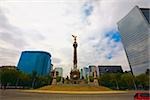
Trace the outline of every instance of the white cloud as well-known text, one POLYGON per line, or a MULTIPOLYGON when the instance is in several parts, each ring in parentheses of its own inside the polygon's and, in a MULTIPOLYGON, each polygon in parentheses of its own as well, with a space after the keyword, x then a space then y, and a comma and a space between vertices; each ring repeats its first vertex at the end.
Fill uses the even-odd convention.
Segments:
MULTIPOLYGON (((10 25, 15 27, 20 30, 13 32, 13 36, 16 36, 20 31, 21 35, 17 38, 25 40, 28 45, 18 48, 12 48, 11 43, 6 43, 5 41, 0 41, 0 48, 6 48, 3 44, 5 42, 8 50, 17 50, 19 54, 13 55, 19 59, 20 52, 23 50, 43 50, 47 51, 51 53, 54 59, 54 67, 61 66, 64 68, 64 75, 69 75, 69 72, 72 66, 72 59, 73 49, 72 44, 73 40, 71 36, 72 34, 76 34, 78 36, 77 40, 79 44, 78 49, 78 66, 81 67, 87 66, 89 64, 94 64, 98 65, 105 64, 121 64, 125 70, 129 70, 127 60, 121 43, 115 42, 109 38, 104 35, 113 30, 117 30, 117 26, 116 23, 128 13, 135 5, 139 5, 139 7, 150 7, 148 4, 148 0, 134 0, 130 1, 124 0, 77 0, 70 1, 66 0, 57 1, 51 0, 53 1, 43 0, 45 1, 35 0, 31 0, 33 1, 27 0, 15 0, 12 2, 6 0, 4 1, 0 1, 0 7, 4 14, 6 19, 10 25), (87 4, 93 7, 89 15, 85 17, 84 9, 83 5, 87 4), (113 59, 107 59, 106 57, 111 52, 113 59), (112 48, 113 45, 116 45, 116 47, 112 48)), ((14 60, 5 58, 7 59, 1 60, 0 64, 17 64, 18 60, 14 59, 14 60)), ((8 31, 7 27, 3 32, 8 31)), ((10 55, 4 55, 8 57, 10 55)), ((14 41, 17 42, 16 38, 14 41)))

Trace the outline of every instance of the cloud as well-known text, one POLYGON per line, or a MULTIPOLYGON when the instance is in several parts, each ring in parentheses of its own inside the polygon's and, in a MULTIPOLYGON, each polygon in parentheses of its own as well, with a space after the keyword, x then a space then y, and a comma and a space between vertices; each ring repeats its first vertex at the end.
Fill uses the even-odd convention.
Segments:
POLYGON ((57 58, 52 58, 52 62, 56 64, 60 64, 61 63, 61 59, 57 58))
POLYGON ((3 27, 7 26, 7 19, 5 15, 4 14, 0 8, 0 26, 3 27))
MULTIPOLYGON (((110 1, 102 0, 100 1, 96 0, 98 1, 93 1, 92 6, 93 4, 93 10, 91 14, 90 13, 86 19, 83 17, 85 23, 84 26, 83 30, 80 32, 84 32, 83 37, 87 37, 81 40, 80 42, 82 43, 81 53, 78 55, 83 56, 79 58, 79 62, 80 61, 84 63, 80 66, 85 66, 85 64, 98 64, 96 65, 103 64, 111 64, 111 65, 115 64, 122 65, 123 69, 126 70, 130 70, 129 67, 127 59, 125 53, 124 49, 121 42, 121 38, 117 29, 117 25, 116 23, 128 13, 135 5, 139 5, 141 7, 150 7, 147 4, 139 1, 133 1, 129 2, 121 0, 121 1, 112 0, 110 1)), ((80 33, 81 37, 83 36, 80 33)))
POLYGON ((19 38, 23 36, 20 35, 23 35, 21 30, 20 30, 16 27, 12 26, 7 19, 7 18, 3 12, 2 12, 0 8, 0 37, 1 41, 3 41, 14 46, 14 48, 17 48, 27 45, 27 41, 26 43, 25 39, 24 39, 19 38))
POLYGON ((116 42, 120 42, 121 41, 121 37, 119 32, 115 31, 111 31, 107 33, 106 32, 106 37, 109 37, 110 39, 111 41, 111 39, 115 41, 116 42))
POLYGON ((122 45, 121 40, 119 33, 117 29, 117 25, 116 23, 120 20, 136 5, 140 7, 149 7, 148 0, 134 0, 130 1, 124 0, 79 0, 70 1, 66 0, 57 1, 50 1, 46 0, 42 1, 32 1, 32 2, 28 0, 24 1, 17 0, 13 2, 6 1, 4 2, 0 2, 0 8, 1 6, 0 15, 0 50, 3 51, 4 48, 6 52, 1 52, 1 57, 0 64, 16 64, 18 60, 12 58, 14 57, 19 59, 19 54, 20 56, 21 51, 28 50, 40 50, 47 51, 51 53, 54 67, 62 66, 64 70, 64 76, 69 75, 70 70, 73 66, 73 48, 72 46, 73 40, 71 36, 72 34, 77 35, 78 47, 78 67, 81 68, 86 66, 90 64, 99 65, 109 64, 112 65, 122 65, 124 70, 129 70, 129 65, 122 45), (10 50, 15 50, 17 51, 11 51, 16 53, 12 54, 10 50), (12 55, 11 59, 6 59, 12 55), (4 55, 7 57, 3 59, 4 55), (7 51, 10 52, 6 55, 7 51))
POLYGON ((83 12, 86 17, 90 16, 92 14, 94 6, 93 8, 93 5, 90 3, 92 2, 86 2, 83 6, 83 12))
POLYGON ((27 31, 26 29, 26 32, 15 26, 10 24, 8 19, 7 18, 5 14, 0 7, 0 65, 16 65, 17 63, 22 50, 28 46, 29 46, 29 42, 27 40, 25 36, 26 34, 24 33, 28 32, 32 32, 32 36, 30 37, 29 35, 29 38, 31 38, 31 40, 41 40, 45 38, 39 33, 35 31, 34 32, 30 30, 31 31, 27 31))
POLYGON ((17 50, 13 49, 9 49, 0 47, 0 54, 1 52, 0 59, 0 66, 5 65, 16 65, 16 62, 19 61, 18 55, 19 56, 20 56, 20 52, 17 50))

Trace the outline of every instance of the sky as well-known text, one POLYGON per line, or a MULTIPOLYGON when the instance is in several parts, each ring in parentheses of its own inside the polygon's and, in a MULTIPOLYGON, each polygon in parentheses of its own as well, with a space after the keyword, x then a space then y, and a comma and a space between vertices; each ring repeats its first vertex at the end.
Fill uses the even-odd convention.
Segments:
POLYGON ((40 51, 45 51, 49 52, 52 56, 52 62, 55 67, 63 67, 63 76, 69 75, 70 71, 73 66, 73 41, 72 34, 77 36, 78 48, 77 47, 78 63, 78 68, 82 68, 91 65, 121 65, 124 71, 126 70, 130 70, 129 66, 121 40, 120 34, 117 28, 117 22, 121 20, 133 7, 137 5, 141 8, 149 8, 150 6, 149 0, 0 0, 0 66, 5 65, 17 65, 22 51, 29 51, 33 50, 40 51))

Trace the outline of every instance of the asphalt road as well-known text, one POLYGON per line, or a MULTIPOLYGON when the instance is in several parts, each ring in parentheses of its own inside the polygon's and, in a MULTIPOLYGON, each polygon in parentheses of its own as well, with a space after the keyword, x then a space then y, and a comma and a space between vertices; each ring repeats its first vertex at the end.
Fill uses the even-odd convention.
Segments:
POLYGON ((0 90, 0 100, 135 100, 133 99, 134 93, 117 93, 101 94, 58 94, 42 93, 34 93, 22 92, 18 90, 0 90))

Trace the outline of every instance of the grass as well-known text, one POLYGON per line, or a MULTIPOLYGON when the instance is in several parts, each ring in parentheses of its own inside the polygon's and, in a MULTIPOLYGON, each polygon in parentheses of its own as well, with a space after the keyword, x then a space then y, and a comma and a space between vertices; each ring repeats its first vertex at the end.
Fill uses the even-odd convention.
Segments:
POLYGON ((71 86, 57 85, 48 85, 50 86, 45 86, 38 89, 36 90, 43 90, 56 91, 113 91, 111 89, 106 87, 100 86, 77 86, 79 85, 75 86, 71 86))

